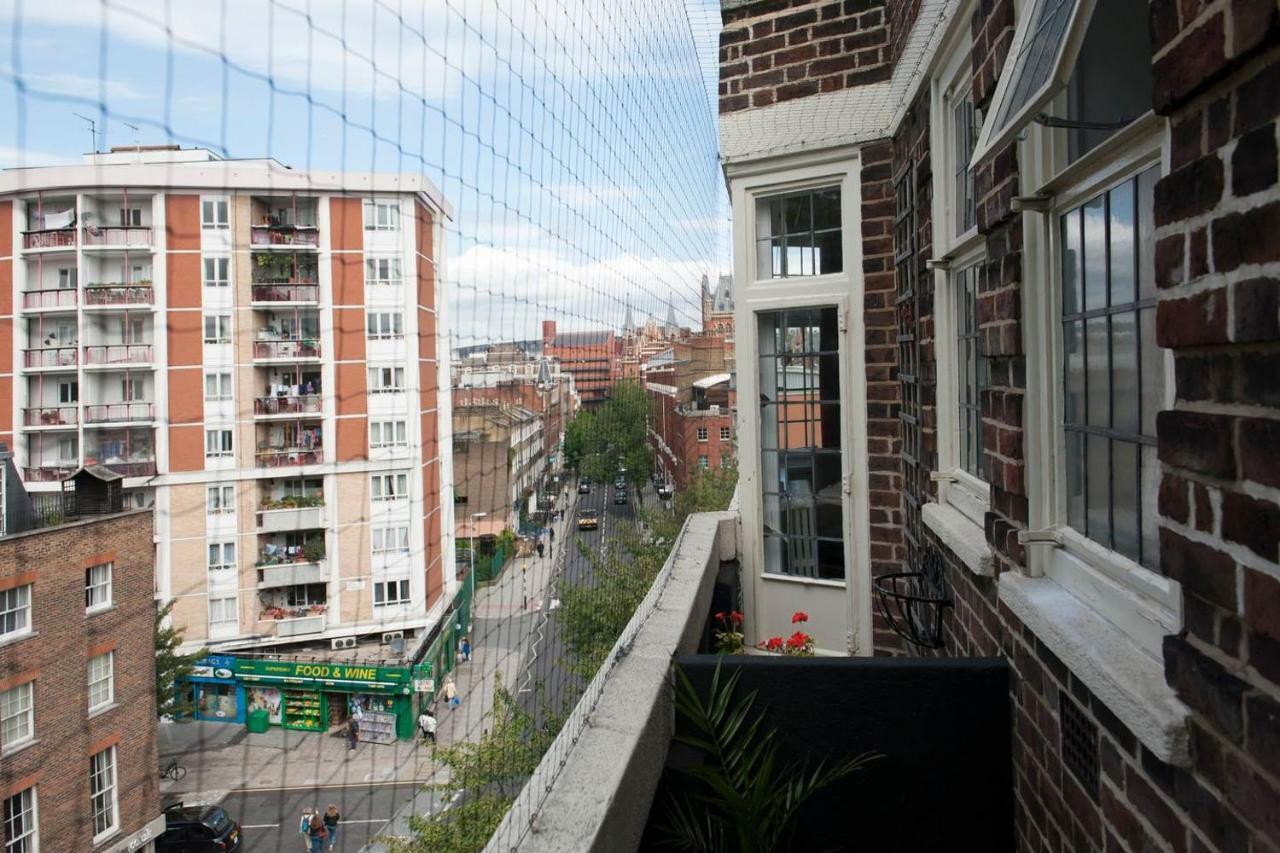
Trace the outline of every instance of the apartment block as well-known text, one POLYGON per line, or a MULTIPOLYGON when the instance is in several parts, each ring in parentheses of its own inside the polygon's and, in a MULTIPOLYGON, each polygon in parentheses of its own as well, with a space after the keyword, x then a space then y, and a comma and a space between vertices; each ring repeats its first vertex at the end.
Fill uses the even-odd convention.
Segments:
POLYGON ((1274 457, 1280 431, 1276 392, 1279 181, 1276 126, 1280 70, 1280 9, 1273 1, 1055 0, 723 0, 720 98, 722 158, 734 209, 734 301, 739 393, 760 409, 739 422, 741 526, 748 643, 784 628, 789 613, 805 611, 821 654, 1003 657, 1009 664, 1016 849, 1269 851, 1280 843, 1280 619, 1280 497, 1274 457))
POLYGON ((698 469, 719 468, 730 463, 734 455, 734 422, 736 415, 736 393, 732 385, 732 358, 721 334, 702 334, 673 342, 642 364, 643 385, 652 403, 650 440, 655 452, 656 470, 666 482, 683 488, 698 469))
POLYGON ((117 491, 109 500, 86 500, 90 486, 104 493, 121 485, 118 476, 105 471, 108 482, 82 471, 75 493, 46 493, 35 514, 6 452, 0 452, 0 485, 6 497, 0 543, 0 798, 3 802, 0 841, 6 851, 73 850, 100 853, 146 853, 164 829, 157 775, 152 518, 151 509, 121 510, 123 496, 117 491))
POLYGON ((173 616, 191 644, 233 649, 328 640, 387 631, 429 629, 454 593, 452 501, 440 498, 451 482, 448 348, 440 276, 447 203, 421 175, 303 173, 272 160, 223 160, 207 151, 136 147, 87 156, 81 165, 0 172, 0 394, 0 441, 9 441, 30 489, 57 489, 59 479, 85 463, 121 473, 131 506, 155 506, 156 594, 175 601, 173 616))
POLYGON ((556 320, 543 320, 542 325, 542 355, 559 362, 562 370, 573 376, 575 386, 583 404, 588 405, 601 402, 606 398, 609 387, 621 377, 621 341, 613 330, 570 332, 558 332, 556 320))

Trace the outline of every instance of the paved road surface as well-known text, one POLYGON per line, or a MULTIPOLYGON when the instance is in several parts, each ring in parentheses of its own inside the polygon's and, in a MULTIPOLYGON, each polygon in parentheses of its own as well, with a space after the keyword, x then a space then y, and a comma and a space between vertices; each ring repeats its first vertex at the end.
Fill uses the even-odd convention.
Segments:
POLYGON ((355 853, 385 825, 395 809, 419 795, 424 809, 435 805, 429 793, 420 792, 421 785, 400 783, 391 785, 370 785, 230 793, 220 804, 242 825, 245 839, 244 853, 297 853, 303 849, 302 840, 296 830, 301 811, 307 805, 323 808, 332 802, 337 805, 343 817, 336 851, 355 853))

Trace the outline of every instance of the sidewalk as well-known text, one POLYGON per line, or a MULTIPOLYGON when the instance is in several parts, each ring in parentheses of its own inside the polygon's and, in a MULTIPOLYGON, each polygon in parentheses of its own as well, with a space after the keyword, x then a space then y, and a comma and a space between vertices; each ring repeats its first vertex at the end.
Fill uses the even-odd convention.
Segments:
POLYGON ((302 732, 275 727, 264 733, 249 733, 243 725, 201 721, 161 724, 159 728, 159 751, 162 765, 174 758, 188 770, 182 781, 160 780, 160 790, 163 797, 182 795, 185 800, 199 799, 215 802, 232 789, 271 789, 401 781, 429 781, 436 769, 430 758, 430 750, 408 740, 388 744, 360 743, 355 750, 349 750, 341 733, 302 732))

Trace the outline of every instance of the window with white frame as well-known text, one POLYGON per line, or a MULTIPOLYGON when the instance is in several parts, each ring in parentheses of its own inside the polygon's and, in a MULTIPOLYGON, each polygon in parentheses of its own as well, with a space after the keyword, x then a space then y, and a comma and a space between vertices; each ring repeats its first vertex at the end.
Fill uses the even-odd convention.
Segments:
POLYGON ((205 315, 204 320, 204 344, 227 344, 231 342, 231 314, 219 314, 217 315, 205 315))
POLYGON ((126 376, 121 379, 121 398, 123 402, 133 402, 144 401, 146 398, 146 388, 145 381, 142 377, 126 376))
POLYGON ((208 560, 207 564, 210 574, 225 571, 233 571, 236 567, 236 547, 234 541, 210 543, 207 547, 208 560))
POLYGON ((139 208, 131 208, 121 207, 118 212, 118 219, 120 227, 142 227, 142 210, 139 208))
POLYGON ((78 460, 79 456, 78 443, 78 438, 75 436, 59 436, 57 446, 58 458, 60 462, 72 462, 78 460))
POLYGON ((403 367, 387 367, 368 367, 368 385, 369 393, 392 393, 404 391, 405 372, 403 367))
POLYGON ((88 700, 88 708, 90 712, 103 708, 111 704, 114 699, 114 651, 109 651, 89 658, 87 670, 88 700))
POLYGON ((116 761, 116 748, 112 746, 90 757, 90 771, 91 815, 94 843, 118 830, 118 820, 116 761))
POLYGON ((211 372, 204 375, 205 387, 204 400, 209 401, 220 401, 233 399, 232 384, 232 374, 228 372, 211 372))
POLYGON ((953 231, 956 235, 964 234, 976 225, 976 199, 974 179, 974 171, 970 166, 976 138, 975 110, 969 81, 965 79, 954 84, 947 98, 947 118, 952 142, 951 159, 949 166, 953 231))
POLYGON ((370 432, 370 448, 407 447, 407 425, 405 420, 388 420, 386 421, 371 421, 369 426, 370 432))
POLYGON ((709 435, 708 428, 704 427, 698 427, 696 433, 698 443, 699 442, 707 442, 709 439, 709 435))
POLYGON ((729 441, 731 438, 731 428, 726 426, 722 426, 719 431, 720 441, 729 441))
POLYGON ((5 844, 4 853, 38 853, 39 847, 36 787, 32 786, 12 795, 4 800, 4 834, 5 844))
POLYGON ((371 534, 372 550, 374 554, 381 554, 405 552, 409 552, 409 527, 401 525, 382 527, 374 527, 371 534))
POLYGON ((841 210, 841 193, 838 186, 759 198, 756 202, 757 277, 761 279, 822 275, 843 272, 843 258, 841 210))
POLYGON ((761 477, 763 492, 764 572, 833 580, 845 578, 842 472, 842 426, 837 309, 833 306, 758 313, 761 448, 761 477))
POLYGON ((1159 550, 1153 511, 1159 480, 1155 430, 1156 413, 1165 405, 1164 353, 1155 344, 1156 291, 1150 245, 1153 241, 1153 189, 1160 173, 1152 166, 1058 216, 1061 252, 1060 273, 1063 402, 1062 417, 1067 525, 1093 541, 1149 568, 1158 565, 1159 550))
POLYGON ((386 340, 403 338, 404 334, 403 327, 403 312, 367 312, 367 338, 371 340, 386 340))
POLYGON ((364 224, 365 230, 381 231, 395 231, 400 229, 400 209, 398 200, 364 200, 364 224))
POLYGON ((709 469, 709 457, 705 455, 700 455, 698 458, 698 467, 702 469, 709 469))
POLYGON ((235 484, 215 484, 207 487, 207 498, 206 505, 208 515, 215 515, 232 514, 236 511, 235 502, 235 484))
POLYGON ((209 622, 211 629, 238 627, 238 619, 237 600, 236 595, 209 597, 209 622))
POLYGON ((373 501, 392 501, 404 499, 407 495, 407 475, 403 473, 394 473, 390 474, 374 474, 371 479, 371 493, 373 501))
POLYGON ((112 584, 113 564, 109 562, 87 567, 85 571, 85 605, 87 612, 108 607, 112 604, 112 584))
POLYGON ((204 281, 204 287, 227 287, 229 283, 229 267, 230 259, 226 257, 207 257, 203 259, 204 281))
POLYGON ((374 581, 374 606, 389 606, 406 604, 410 602, 410 585, 408 579, 380 581, 374 581))
POLYGON ((951 278, 951 288, 954 301, 952 312, 955 327, 956 403, 956 463, 959 468, 982 481, 987 480, 984 463, 981 394, 989 386, 989 364, 983 350, 982 336, 978 326, 978 280, 979 264, 970 264, 955 271, 951 278))
POLYGON ((76 289, 78 285, 78 271, 76 267, 58 268, 58 289, 63 290, 76 289))
POLYGON ((233 455, 233 431, 229 429, 209 429, 205 431, 206 439, 206 458, 229 457, 233 455))
POLYGON ((64 380, 58 382, 58 398, 60 403, 64 405, 71 404, 78 402, 78 381, 74 380, 64 380))
POLYGON ((23 633, 32 630, 31 614, 32 584, 25 584, 0 591, 0 636, 5 636, 23 633))
POLYGON ((376 257, 365 259, 366 284, 370 286, 397 286, 401 284, 401 262, 399 257, 376 257))
POLYGON ((201 207, 201 225, 203 229, 212 230, 223 230, 229 228, 229 201, 224 198, 207 198, 202 200, 201 207))
POLYGON ((0 692, 0 748, 7 750, 34 739, 34 705, 33 698, 35 681, 31 680, 0 692))

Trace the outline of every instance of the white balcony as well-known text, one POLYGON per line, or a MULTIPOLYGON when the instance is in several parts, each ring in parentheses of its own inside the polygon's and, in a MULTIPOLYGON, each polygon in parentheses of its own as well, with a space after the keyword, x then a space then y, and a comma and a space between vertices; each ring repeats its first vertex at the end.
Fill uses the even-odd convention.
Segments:
POLYGON ((325 506, 311 506, 309 507, 289 507, 265 510, 259 510, 257 514, 258 533, 287 533, 301 530, 322 528, 326 525, 325 506))
POLYGON ((322 613, 304 617, 275 620, 277 637, 294 637, 322 633, 325 628, 325 615, 322 613))
MULTIPOLYGON (((260 589, 285 587, 303 584, 321 583, 325 581, 326 568, 324 560, 312 562, 301 562, 287 563, 257 567, 262 576, 256 586, 260 589)), ((318 617, 306 617, 323 619, 322 615, 318 617)))

